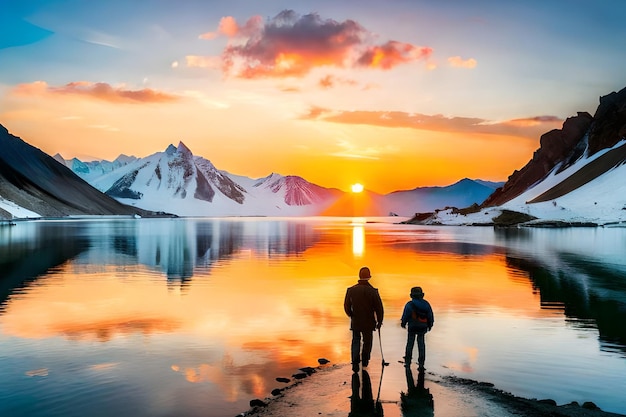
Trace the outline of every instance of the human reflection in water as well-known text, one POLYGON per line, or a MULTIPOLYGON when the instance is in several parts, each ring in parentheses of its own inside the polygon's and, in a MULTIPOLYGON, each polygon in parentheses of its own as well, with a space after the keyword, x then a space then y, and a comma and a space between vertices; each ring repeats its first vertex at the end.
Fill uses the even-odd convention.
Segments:
POLYGON ((349 412, 348 417, 383 417, 383 412, 381 403, 377 400, 375 401, 373 397, 371 381, 368 371, 362 370, 363 383, 361 388, 361 383, 359 373, 356 372, 352 374, 352 389, 350 413, 349 412))
POLYGON ((415 383, 411 369, 407 366, 405 369, 407 384, 407 393, 401 392, 401 408, 403 417, 434 417, 434 402, 432 394, 430 394, 429 388, 425 388, 424 384, 425 378, 424 371, 420 370, 418 373, 417 384, 415 383))

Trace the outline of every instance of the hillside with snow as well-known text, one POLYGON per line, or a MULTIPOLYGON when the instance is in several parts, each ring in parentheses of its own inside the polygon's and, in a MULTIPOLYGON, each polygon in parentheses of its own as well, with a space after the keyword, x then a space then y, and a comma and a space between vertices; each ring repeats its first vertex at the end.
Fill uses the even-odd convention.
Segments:
POLYGON ((102 215, 147 216, 152 214, 145 210, 129 207, 102 193, 95 189, 55 159, 10 133, 0 124, 0 219, 51 217, 61 217, 75 215, 102 215))
POLYGON ((485 201, 479 210, 437 210, 432 213, 422 213, 412 219, 410 223, 460 225, 485 224, 501 224, 550 225, 554 226, 579 225, 626 226, 626 131, 626 89, 600 98, 600 103, 594 116, 581 113, 565 121, 562 129, 549 132, 541 137, 541 146, 527 165, 510 176, 508 181, 485 201), (506 221, 500 216, 506 214, 506 221))
POLYGON ((543 180, 515 198, 499 206, 486 207, 477 212, 462 215, 456 210, 442 210, 434 212, 423 224, 468 225, 491 224, 506 210, 527 214, 536 218, 524 224, 530 225, 552 224, 559 225, 593 224, 608 226, 626 226, 626 165, 621 163, 589 181, 564 194, 559 193, 559 188, 570 188, 572 182, 578 183, 578 177, 585 177, 594 167, 594 162, 602 163, 603 157, 610 157, 611 153, 626 154, 626 140, 618 143, 615 147, 602 151, 595 155, 583 157, 573 165, 558 173, 558 166, 543 180), (559 197, 549 198, 551 193, 559 197))

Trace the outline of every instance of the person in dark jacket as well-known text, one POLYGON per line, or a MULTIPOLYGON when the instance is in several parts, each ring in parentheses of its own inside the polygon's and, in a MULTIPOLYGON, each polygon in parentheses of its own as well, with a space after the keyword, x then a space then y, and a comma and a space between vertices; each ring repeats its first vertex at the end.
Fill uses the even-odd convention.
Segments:
POLYGON ((417 337, 418 353, 418 364, 420 370, 424 370, 424 365, 426 357, 425 346, 425 336, 426 332, 430 331, 434 323, 434 314, 431 305, 424 298, 424 293, 421 287, 412 287, 410 294, 411 300, 405 305, 401 320, 401 324, 402 328, 406 328, 408 323, 408 332, 405 353, 405 366, 409 366, 412 358, 413 347, 417 337))
POLYGON ((382 301, 377 289, 372 286, 369 281, 371 274, 369 268, 364 267, 359 270, 359 279, 357 284, 352 286, 347 289, 344 302, 344 309, 346 313, 351 319, 352 340, 351 347, 352 370, 357 373, 361 362, 364 368, 368 366, 371 354, 373 337, 373 331, 380 328, 383 322, 384 312, 382 301))

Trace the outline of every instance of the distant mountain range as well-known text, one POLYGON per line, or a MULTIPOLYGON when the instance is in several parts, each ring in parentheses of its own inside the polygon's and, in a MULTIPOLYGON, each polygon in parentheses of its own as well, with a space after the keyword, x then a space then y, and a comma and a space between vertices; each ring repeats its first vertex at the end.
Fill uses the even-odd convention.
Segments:
POLYGON ((411 216, 417 211, 449 206, 465 206, 482 202, 500 184, 465 179, 447 187, 425 187, 382 195, 367 191, 358 195, 316 185, 298 176, 284 176, 274 173, 262 178, 255 179, 232 174, 218 169, 207 159, 195 155, 181 142, 177 147, 170 145, 163 151, 141 158, 122 154, 113 161, 81 161, 77 159, 66 160, 59 154, 51 157, 1 128, 0 133, 0 144, 5 151, 0 157, 0 218, 77 215, 88 214, 155 215, 169 213, 180 216, 273 216, 358 215, 385 216, 390 215, 411 216))
POLYGON ((70 215, 127 215, 150 216, 169 213, 180 216, 304 216, 327 215, 354 216, 415 216, 414 221, 431 224, 489 223, 504 210, 516 211, 540 219, 557 219, 580 222, 593 221, 601 223, 626 221, 626 205, 624 175, 626 171, 626 89, 601 97, 595 116, 582 112, 566 120, 562 127, 542 135, 539 148, 525 167, 511 174, 506 184, 466 179, 446 187, 421 187, 382 195, 369 191, 355 194, 316 185, 299 176, 272 174, 263 178, 254 179, 217 169, 208 159, 195 155, 181 141, 177 146, 169 145, 165 150, 142 158, 121 155, 113 161, 84 162, 77 159, 66 160, 60 155, 50 156, 12 135, 0 124, 0 218, 65 216, 70 215))
POLYGON ((59 153, 53 157, 99 190, 125 204, 185 216, 276 216, 357 215, 384 216, 391 215, 412 216, 417 209, 433 210, 438 207, 466 205, 483 202, 501 184, 465 179, 447 187, 425 187, 382 195, 367 191, 359 195, 317 185, 297 176, 284 176, 274 173, 266 177, 257 179, 232 174, 218 169, 208 160, 200 156, 195 156, 181 141, 176 148, 170 144, 165 151, 142 158, 121 155, 113 161, 83 162, 77 159, 65 160, 59 153))

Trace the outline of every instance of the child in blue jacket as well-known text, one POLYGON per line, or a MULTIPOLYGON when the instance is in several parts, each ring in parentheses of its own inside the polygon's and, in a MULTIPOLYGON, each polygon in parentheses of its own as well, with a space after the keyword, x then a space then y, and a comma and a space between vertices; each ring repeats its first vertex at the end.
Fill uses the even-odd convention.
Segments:
POLYGON ((424 365, 426 356, 425 349, 425 336, 426 332, 430 331, 434 323, 434 316, 432 308, 429 302, 424 299, 424 293, 421 287, 412 287, 410 295, 412 300, 406 303, 402 316, 401 321, 402 328, 406 328, 408 323, 408 333, 404 359, 405 366, 409 367, 412 357, 413 346, 417 337, 418 353, 418 362, 419 370, 425 370, 424 365))

